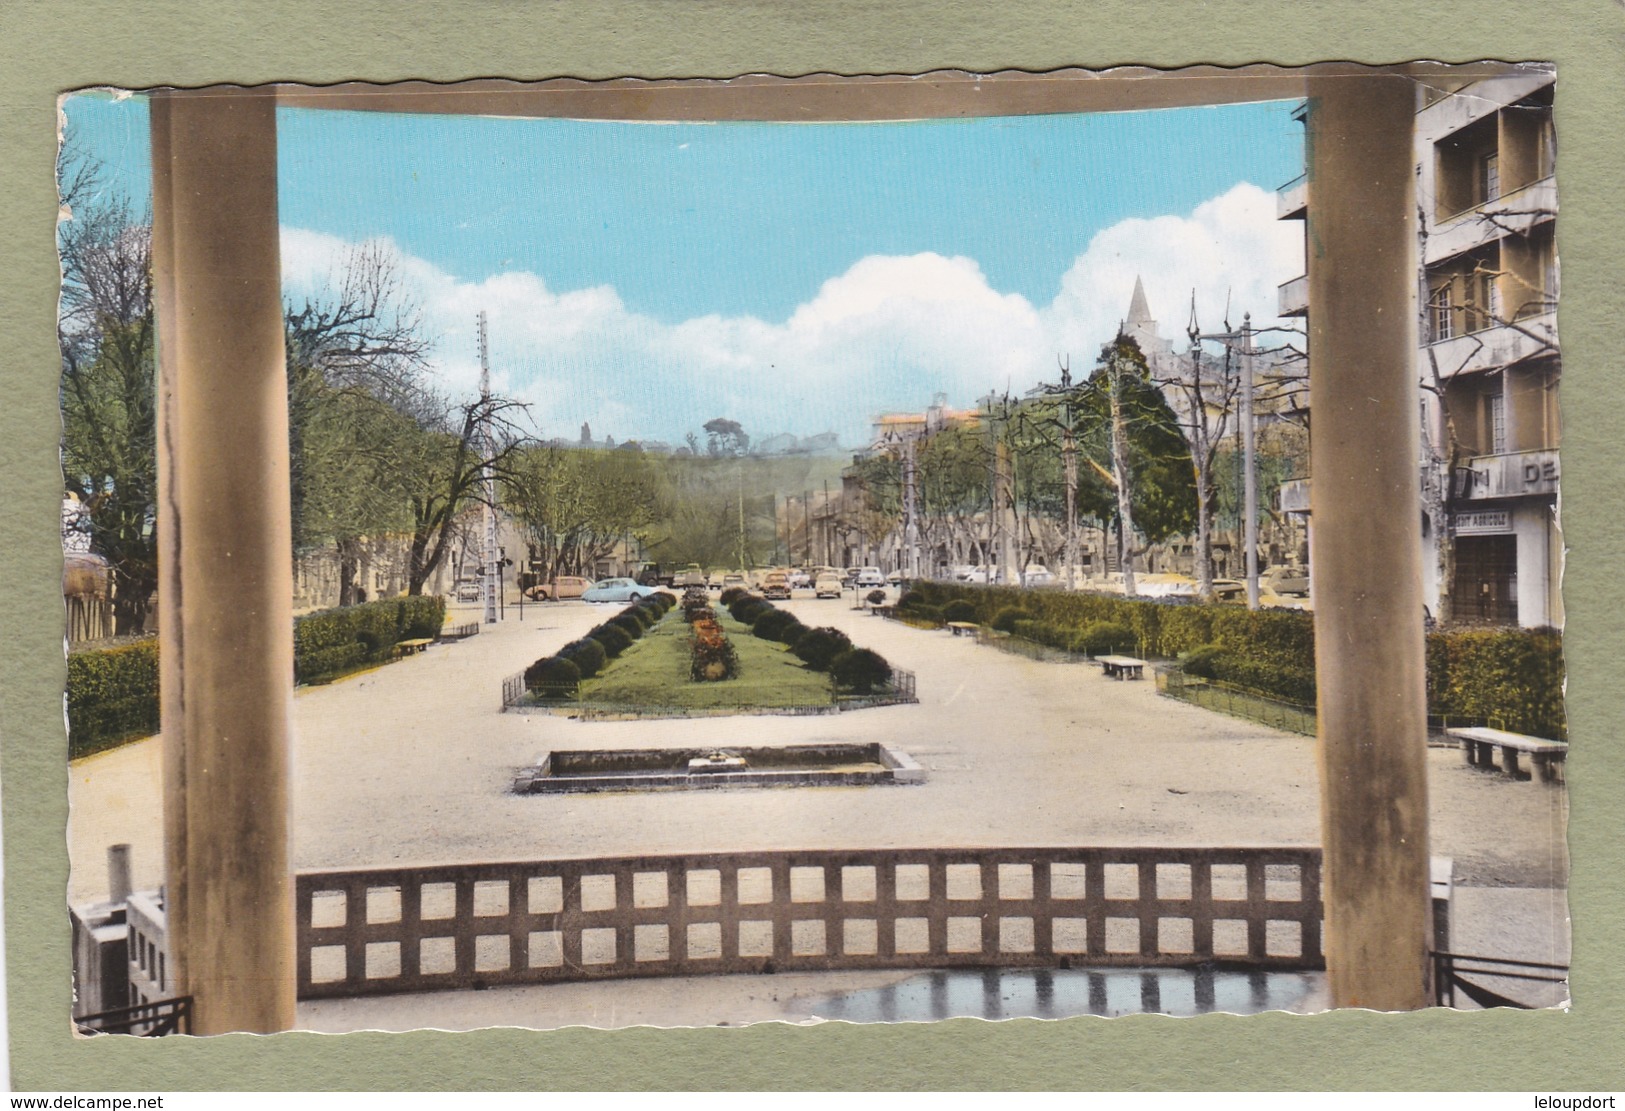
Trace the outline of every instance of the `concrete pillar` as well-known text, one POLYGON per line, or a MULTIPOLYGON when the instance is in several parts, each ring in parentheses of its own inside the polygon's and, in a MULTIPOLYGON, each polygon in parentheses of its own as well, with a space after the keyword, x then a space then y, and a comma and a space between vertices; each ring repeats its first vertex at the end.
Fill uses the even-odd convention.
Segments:
POLYGON ((1428 1006, 1429 860, 1419 470, 1420 442, 1419 387, 1413 362, 1417 343, 1417 242, 1413 152, 1414 86, 1409 79, 1354 68, 1310 76, 1309 150, 1309 256, 1313 550, 1327 962, 1333 1005, 1392 1011, 1428 1006))
POLYGON ((167 893, 165 924, 174 992, 194 996, 196 1033, 271 1032, 290 1028, 294 1011, 294 957, 288 809, 292 666, 289 459, 278 234, 275 99, 268 91, 215 89, 154 94, 151 105, 155 295, 158 321, 160 605, 167 893))

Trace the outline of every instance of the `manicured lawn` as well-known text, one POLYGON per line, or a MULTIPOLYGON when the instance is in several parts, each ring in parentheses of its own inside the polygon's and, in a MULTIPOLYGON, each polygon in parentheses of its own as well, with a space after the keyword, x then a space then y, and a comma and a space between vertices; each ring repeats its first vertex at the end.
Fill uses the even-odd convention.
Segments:
POLYGON ((599 675, 581 684, 580 701, 590 704, 689 709, 749 709, 832 704, 833 690, 829 674, 808 670, 785 646, 755 637, 749 627, 736 622, 724 611, 718 610, 718 619, 739 657, 739 675, 733 679, 714 682, 694 682, 690 677, 689 628, 679 608, 675 608, 599 675))

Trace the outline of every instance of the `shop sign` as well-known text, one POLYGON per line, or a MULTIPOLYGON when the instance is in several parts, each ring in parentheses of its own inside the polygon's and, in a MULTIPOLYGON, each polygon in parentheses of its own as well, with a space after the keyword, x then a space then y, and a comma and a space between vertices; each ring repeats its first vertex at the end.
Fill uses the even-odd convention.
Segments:
POLYGON ((1457 513, 1454 517, 1456 535, 1464 535, 1506 534, 1512 531, 1509 510, 1487 510, 1457 513))
POLYGON ((1555 495, 1558 489, 1559 473, 1558 454, 1550 449, 1474 458, 1457 470, 1457 495, 1472 500, 1530 496, 1555 495))

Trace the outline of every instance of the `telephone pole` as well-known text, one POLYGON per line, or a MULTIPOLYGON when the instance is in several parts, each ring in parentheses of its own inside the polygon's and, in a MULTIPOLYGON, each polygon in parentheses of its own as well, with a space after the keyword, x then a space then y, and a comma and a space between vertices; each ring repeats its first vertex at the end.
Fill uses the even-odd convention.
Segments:
POLYGON ((500 569, 497 543, 496 486, 493 465, 494 445, 490 427, 490 382, 487 317, 483 309, 478 316, 478 351, 481 371, 480 376, 481 409, 479 438, 484 458, 481 466, 484 501, 484 536, 483 555, 484 571, 482 589, 484 600, 484 623, 493 624, 498 620, 497 597, 500 581, 500 569))

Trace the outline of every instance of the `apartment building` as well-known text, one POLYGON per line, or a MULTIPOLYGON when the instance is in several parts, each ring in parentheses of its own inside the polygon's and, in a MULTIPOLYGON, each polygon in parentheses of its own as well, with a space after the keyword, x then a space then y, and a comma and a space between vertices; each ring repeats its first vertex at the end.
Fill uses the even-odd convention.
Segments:
MULTIPOLYGON (((1421 383, 1424 588, 1430 611, 1456 624, 1557 625, 1563 620, 1560 592, 1562 542, 1557 520, 1560 362, 1555 316, 1557 297, 1555 148, 1552 113, 1555 73, 1532 66, 1518 73, 1478 81, 1419 82, 1415 137, 1420 271, 1417 369, 1421 383)), ((1302 177, 1280 188, 1278 214, 1283 220, 1308 217, 1313 189, 1302 177)), ((1281 314, 1307 316, 1307 282, 1301 277, 1280 286, 1281 314)), ((1306 490, 1283 491, 1282 509, 1307 511, 1306 490)))

